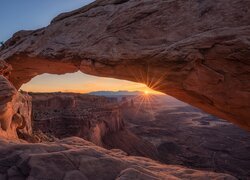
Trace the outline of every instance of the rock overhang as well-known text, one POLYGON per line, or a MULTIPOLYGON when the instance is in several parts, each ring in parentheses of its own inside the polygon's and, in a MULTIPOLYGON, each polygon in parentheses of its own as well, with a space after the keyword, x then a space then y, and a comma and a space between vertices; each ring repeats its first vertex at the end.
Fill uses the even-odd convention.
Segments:
POLYGON ((116 2, 117 1, 97 1, 87 6, 74 11, 60 15, 54 19, 48 27, 39 29, 35 31, 21 31, 8 40, 0 52, 0 57, 13 67, 10 73, 5 74, 17 89, 22 85, 37 75, 44 73, 59 74, 81 71, 92 75, 110 77, 129 80, 144 83, 156 90, 163 92, 204 110, 209 113, 213 114, 237 124, 246 129, 250 129, 249 115, 250 103, 249 83, 250 79, 250 49, 250 29, 248 8, 250 4, 248 0, 231 0, 230 4, 227 0, 217 2, 192 0, 187 2, 182 0, 176 1, 137 1, 133 0, 116 2))

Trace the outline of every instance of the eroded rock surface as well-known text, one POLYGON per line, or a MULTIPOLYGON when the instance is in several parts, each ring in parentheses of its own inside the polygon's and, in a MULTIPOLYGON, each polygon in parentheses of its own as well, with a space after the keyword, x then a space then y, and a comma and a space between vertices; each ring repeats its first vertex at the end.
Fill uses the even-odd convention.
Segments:
POLYGON ((32 97, 33 125, 34 130, 41 130, 44 132, 53 134, 57 137, 62 138, 66 137, 75 136, 83 137, 90 140, 98 145, 102 145, 101 137, 109 131, 113 132, 121 130, 124 126, 124 122, 120 116, 120 113, 116 99, 87 95, 83 94, 65 93, 29 93, 32 97))
POLYGON ((158 152, 154 145, 140 138, 128 130, 126 126, 120 111, 120 106, 116 98, 110 98, 90 95, 86 94, 64 93, 29 93, 32 97, 32 104, 33 120, 32 122, 34 131, 41 131, 46 134, 54 136, 61 139, 67 137, 75 136, 83 138, 99 146, 110 149, 112 148, 121 149, 130 155, 138 155, 152 158, 158 160, 158 152))
POLYGON ((18 92, 15 88, 4 76, 0 75, 0 125, 1 123, 0 132, 0 136, 11 139, 16 139, 18 138, 17 131, 21 134, 31 134, 32 132, 31 121, 31 97, 27 94, 18 92))
POLYGON ((150 87, 168 94, 202 109, 208 112, 233 122, 249 130, 250 93, 249 89, 250 69, 250 43, 249 39, 250 35, 250 2, 246 0, 222 0, 218 1, 200 0, 177 0, 173 1, 135 0, 124 1, 107 0, 103 1, 97 1, 87 6, 71 12, 62 14, 55 18, 48 27, 32 31, 21 31, 17 33, 9 40, 4 45, 0 52, 0 58, 12 65, 13 69, 10 80, 17 88, 39 74, 46 73, 59 74, 80 71, 90 74, 111 77, 146 83, 150 87))
POLYGON ((0 180, 14 179, 18 179, 22 180, 27 179, 32 179, 36 180, 40 179, 61 180, 83 180, 88 179, 95 180, 99 180, 118 179, 116 180, 132 179, 136 180, 141 179, 203 179, 221 179, 234 180, 235 178, 229 175, 217 173, 195 170, 179 166, 163 165, 150 159, 140 157, 128 156, 121 150, 107 150, 97 146, 80 138, 72 137, 52 143, 31 144, 10 142, 0 140, 0 180))

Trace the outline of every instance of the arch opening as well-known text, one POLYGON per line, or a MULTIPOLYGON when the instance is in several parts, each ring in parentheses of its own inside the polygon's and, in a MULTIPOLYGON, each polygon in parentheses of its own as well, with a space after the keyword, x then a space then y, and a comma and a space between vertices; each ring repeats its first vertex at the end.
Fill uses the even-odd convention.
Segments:
MULTIPOLYGON (((145 84, 152 89, 162 92, 240 126, 250 131, 249 113, 250 109, 249 72, 249 40, 250 28, 249 23, 250 15, 247 10, 247 0, 230 3, 226 0, 218 1, 155 1, 144 3, 140 1, 114 0, 98 0, 91 4, 76 10, 59 15, 46 27, 31 31, 20 31, 0 47, 0 134, 10 138, 16 138, 16 130, 22 135, 32 134, 31 117, 35 109, 31 110, 31 100, 36 111, 34 119, 41 128, 62 137, 74 134, 87 139, 96 144, 110 148, 118 148, 130 153, 131 148, 136 152, 154 159, 158 158, 169 164, 180 164, 190 167, 227 172, 240 179, 244 179, 247 175, 249 164, 246 160, 249 156, 249 135, 227 122, 205 113, 184 103, 176 104, 176 100, 164 95, 150 103, 150 98, 158 95, 151 94, 146 90, 137 98, 121 97, 119 101, 114 101, 113 97, 104 97, 82 94, 90 91, 80 90, 80 93, 70 93, 66 91, 78 91, 72 84, 67 85, 67 89, 52 89, 48 91, 64 91, 60 93, 26 93, 18 90, 35 77, 39 78, 43 73, 55 74, 73 73, 79 71, 93 75, 128 80, 145 84)), ((80 176, 86 174, 87 178, 101 174, 110 175, 111 179, 130 176, 131 171, 117 166, 117 169, 104 168, 99 174, 80 172, 80 176), (112 173, 116 170, 122 173, 112 173)), ((201 174, 196 171, 185 170, 181 175, 195 176, 201 174)), ((41 134, 36 136, 50 142, 56 137, 41 134)), ((79 174, 72 173, 71 162, 69 171, 64 171, 65 177, 72 177, 79 174)), ((37 151, 32 144, 30 152, 37 151)), ((145 173, 153 176, 157 174, 158 170, 153 173, 145 173)), ((121 152, 114 151, 120 158, 121 152)), ((3 176, 9 175, 6 169, 3 176)), ((23 152, 27 155, 27 146, 23 152)), ((118 163, 110 163, 115 167, 118 163)), ((24 166, 31 161, 25 161, 24 166)), ((39 145, 42 151, 43 146, 39 145)), ((50 148, 55 149, 55 145, 50 148)), ((18 155, 22 156, 18 150, 18 155)))
POLYGON ((14 85, 18 89, 24 84, 28 82, 34 77, 45 73, 54 74, 58 74, 73 73, 78 71, 95 76, 108 77, 136 82, 145 84, 152 89, 162 92, 201 109, 206 112, 227 120, 236 124, 248 130, 249 125, 248 116, 249 103, 248 98, 242 98, 248 96, 248 92, 239 92, 240 98, 227 91, 227 84, 237 83, 237 79, 233 79, 230 81, 221 79, 222 75, 197 62, 193 62, 182 61, 178 63, 169 62, 165 61, 162 65, 159 61, 161 60, 144 59, 142 63, 134 59, 122 63, 118 60, 114 62, 110 60, 95 60, 82 57, 57 57, 54 55, 48 58, 35 57, 28 57, 22 54, 6 60, 6 62, 12 66, 12 70, 9 79, 14 85), (242 108, 237 108, 239 101, 242 108), (215 83, 215 79, 219 82, 215 83), (225 98, 226 96, 230 98, 225 98))
MULTIPOLYGON (((31 95, 33 99, 33 122, 34 134, 42 141, 53 141, 59 138, 63 138, 73 136, 78 136, 108 149, 121 149, 130 155, 145 156, 162 162, 168 164, 180 164, 194 168, 206 164, 205 169, 209 170, 212 168, 218 169, 225 166, 225 171, 232 174, 238 176, 238 167, 232 171, 230 167, 226 167, 227 163, 221 162, 215 165, 211 161, 211 157, 206 155, 216 152, 218 157, 223 157, 229 162, 234 161, 226 154, 234 152, 229 148, 236 144, 240 147, 249 146, 244 142, 228 141, 228 138, 233 139, 250 138, 247 133, 224 120, 215 117, 165 94, 154 91, 148 88, 144 84, 121 80, 86 75, 81 72, 71 73, 72 74, 58 75, 45 74, 34 77, 29 83, 23 85, 20 89, 27 91, 32 91, 31 95), (228 151, 217 151, 207 147, 216 147, 220 145, 228 151), (200 163, 189 157, 194 156, 201 159, 200 163), (52 86, 61 86, 57 89, 52 86), (93 85, 98 83, 98 87, 93 85), (111 89, 110 86, 116 86, 111 89), (72 83, 74 80, 76 84, 72 83)), ((243 147, 240 153, 247 153, 243 147)), ((240 164, 242 161, 236 161, 240 164)))
POLYGON ((59 75, 44 73, 46 74, 39 75, 33 78, 27 83, 23 84, 20 88, 20 90, 28 92, 38 92, 45 93, 60 92, 83 93, 81 94, 88 93, 99 91, 108 91, 112 92, 125 91, 132 93, 139 92, 147 94, 159 94, 163 95, 163 93, 154 90, 150 88, 146 85, 141 83, 131 82, 131 81, 115 79, 113 78, 99 77, 85 74, 79 71, 78 72, 59 75))

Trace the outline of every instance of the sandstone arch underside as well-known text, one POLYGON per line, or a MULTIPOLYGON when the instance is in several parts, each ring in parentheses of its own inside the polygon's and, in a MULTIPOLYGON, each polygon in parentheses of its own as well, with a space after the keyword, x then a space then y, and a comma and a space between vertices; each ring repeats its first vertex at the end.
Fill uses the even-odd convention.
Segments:
POLYGON ((9 98, 0 98, 0 105, 5 108, 7 103, 13 101, 13 94, 18 93, 12 88, 17 89, 37 75, 44 73, 60 74, 79 71, 98 76, 111 77, 145 83, 152 88, 170 95, 212 114, 230 121, 250 131, 250 19, 250 0, 222 0, 218 1, 202 0, 168 0, 164 1, 146 0, 105 0, 95 2, 77 10, 57 16, 49 26, 33 31, 21 31, 16 34, 2 46, 0 53, 0 73, 2 77, 1 81, 7 86, 9 80, 15 87, 11 87, 13 93, 0 86, 0 92, 10 94, 9 98))

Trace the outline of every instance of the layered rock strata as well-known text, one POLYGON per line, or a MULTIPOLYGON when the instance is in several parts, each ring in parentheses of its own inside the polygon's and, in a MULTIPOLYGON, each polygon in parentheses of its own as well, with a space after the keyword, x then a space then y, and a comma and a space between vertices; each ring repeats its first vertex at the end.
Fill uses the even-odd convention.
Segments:
POLYGON ((116 99, 117 98, 109 98, 84 94, 64 93, 31 93, 33 106, 32 107, 33 120, 32 122, 34 131, 41 131, 46 134, 49 134, 61 139, 62 138, 74 136, 80 137, 90 141, 97 145, 110 149, 113 148, 117 148, 121 149, 130 155, 136 155, 149 157, 154 159, 158 159, 158 152, 154 145, 140 138, 129 131, 126 127, 120 112, 120 106, 116 99))
POLYGON ((33 31, 20 31, 4 44, 0 51, 0 58, 11 64, 13 69, 9 79, 17 89, 23 84, 39 74, 45 73, 60 74, 81 71, 89 74, 129 80, 144 83, 156 90, 166 93, 201 109, 237 124, 249 130, 250 126, 249 118, 250 102, 249 84, 250 80, 250 43, 249 39, 250 35, 250 2, 246 0, 222 0, 218 1, 200 0, 176 0, 172 1, 136 0, 121 1, 117 0, 98 0, 93 3, 77 10, 57 16, 49 26, 33 31))

